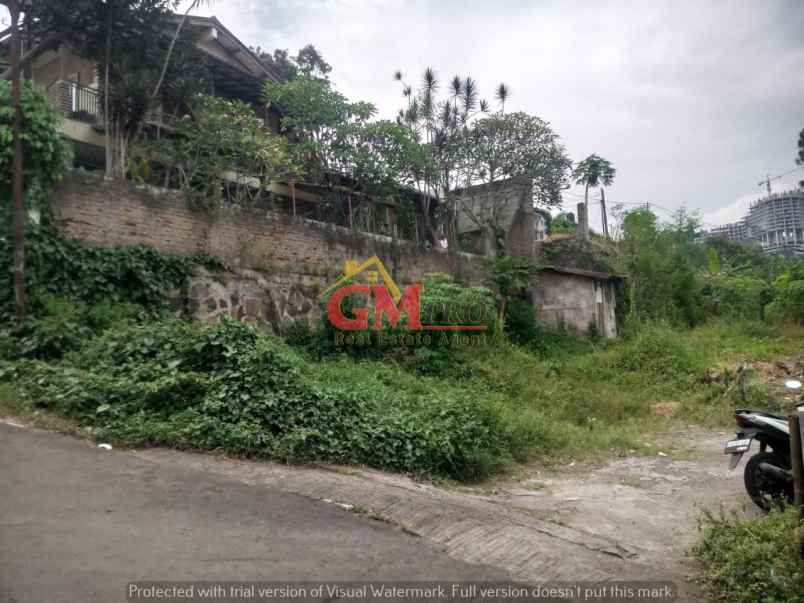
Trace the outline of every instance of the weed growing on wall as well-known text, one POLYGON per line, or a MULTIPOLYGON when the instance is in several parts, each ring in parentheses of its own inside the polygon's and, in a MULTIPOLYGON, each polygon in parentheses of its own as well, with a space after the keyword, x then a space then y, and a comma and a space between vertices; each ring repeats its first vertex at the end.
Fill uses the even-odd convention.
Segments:
MULTIPOLYGON (((46 301, 53 296, 65 297, 77 303, 94 304, 101 302, 125 302, 135 304, 150 312, 157 312, 167 309, 170 293, 182 287, 194 268, 199 265, 212 269, 222 269, 223 263, 205 254, 181 255, 163 253, 145 245, 107 248, 89 245, 60 235, 46 220, 42 225, 28 224, 26 239, 26 282, 31 299, 30 313, 35 317, 45 311, 46 301)), ((10 257, 7 239, 0 239, 0 272, 8 274, 10 257)), ((4 288, 0 292, 0 312, 7 313, 13 301, 10 289, 4 288)))

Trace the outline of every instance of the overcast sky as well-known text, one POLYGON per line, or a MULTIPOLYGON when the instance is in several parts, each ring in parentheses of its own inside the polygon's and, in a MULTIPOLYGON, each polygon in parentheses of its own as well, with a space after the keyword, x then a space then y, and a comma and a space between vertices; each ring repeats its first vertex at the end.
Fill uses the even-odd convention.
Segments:
MULTIPOLYGON (((373 101, 383 117, 392 117, 401 105, 400 88, 391 75, 400 68, 411 82, 418 82, 425 67, 432 66, 444 82, 456 74, 477 78, 483 95, 491 100, 497 83, 505 82, 513 93, 506 110, 522 110, 550 121, 575 161, 595 152, 611 160, 617 169, 617 179, 606 195, 610 202, 651 202, 671 210, 684 204, 690 210, 700 209, 706 222, 715 224, 740 218, 748 203, 763 190, 757 184, 768 172, 773 176, 793 169, 798 132, 804 127, 804 2, 743 1, 621 2, 426 0, 219 0, 198 13, 213 14, 249 45, 295 50, 312 42, 333 66, 332 80, 349 98, 373 101)), ((803 169, 773 183, 774 191, 792 187, 804 174, 803 169)), ((565 196, 567 208, 575 205, 582 191, 575 187, 565 196)))

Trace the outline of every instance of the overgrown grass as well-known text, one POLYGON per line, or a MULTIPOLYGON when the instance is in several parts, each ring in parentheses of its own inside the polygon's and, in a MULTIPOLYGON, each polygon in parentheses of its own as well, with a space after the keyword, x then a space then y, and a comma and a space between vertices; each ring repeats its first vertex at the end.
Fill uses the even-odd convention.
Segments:
MULTIPOLYGON (((233 320, 207 326, 165 319, 144 322, 126 308, 104 308, 99 322, 91 311, 79 312, 82 337, 70 339, 59 358, 60 341, 47 317, 20 342, 22 350, 41 351, 43 341, 50 345, 44 359, 23 358, 0 366, 0 380, 11 381, 25 397, 28 411, 51 410, 91 430, 94 436, 120 444, 169 446, 221 450, 239 454, 297 460, 322 460, 361 464, 463 480, 478 480, 514 462, 603 456, 653 451, 650 434, 672 426, 674 420, 654 415, 650 407, 657 402, 677 402, 679 422, 725 426, 731 423, 734 408, 745 404, 734 385, 701 380, 709 370, 729 363, 770 359, 803 349, 804 329, 778 328, 760 323, 717 321, 689 331, 645 324, 630 338, 614 341, 578 341, 560 333, 549 333, 545 342, 524 348, 493 337, 486 346, 426 349, 423 354, 388 353, 360 358, 338 353, 309 357, 279 340, 233 320)), ((748 390, 760 397, 763 389, 756 385, 748 390)))
POLYGON ((801 603, 804 599, 804 564, 795 550, 793 534, 793 509, 786 512, 776 510, 761 518, 746 518, 723 515, 719 516, 705 515, 701 523, 701 538, 693 552, 704 565, 704 578, 712 594, 732 603, 801 603))

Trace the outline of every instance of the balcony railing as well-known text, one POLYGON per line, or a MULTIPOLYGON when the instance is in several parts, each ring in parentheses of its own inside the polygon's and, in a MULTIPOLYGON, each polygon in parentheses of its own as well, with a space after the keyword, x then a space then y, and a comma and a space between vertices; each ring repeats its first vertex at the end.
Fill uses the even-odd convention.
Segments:
MULTIPOLYGON (((62 80, 57 80, 46 89, 55 107, 62 113, 73 119, 94 125, 102 128, 104 123, 100 91, 80 85, 73 82, 62 80)), ((148 125, 169 128, 173 117, 164 113, 160 105, 148 111, 143 121, 148 125)))
POLYGON ((102 124, 102 114, 99 95, 97 90, 79 85, 73 82, 62 80, 58 80, 48 87, 48 93, 56 108, 66 115, 73 119, 92 124, 102 124))

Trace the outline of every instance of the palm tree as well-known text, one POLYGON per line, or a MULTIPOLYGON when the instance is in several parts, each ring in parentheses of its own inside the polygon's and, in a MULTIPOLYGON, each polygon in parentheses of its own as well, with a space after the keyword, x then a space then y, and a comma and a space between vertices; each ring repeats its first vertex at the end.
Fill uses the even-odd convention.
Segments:
POLYGON ((502 83, 498 87, 495 94, 496 98, 500 102, 501 110, 504 114, 505 107, 505 103, 510 95, 510 90, 506 84, 502 83))
POLYGON ((590 187, 600 187, 601 193, 601 204, 603 232, 605 237, 609 238, 605 201, 605 195, 604 188, 611 185, 616 174, 616 170, 609 161, 595 154, 591 154, 590 156, 578 163, 573 171, 572 176, 577 184, 583 184, 585 187, 585 193, 584 197, 587 216, 588 216, 588 192, 590 187))

